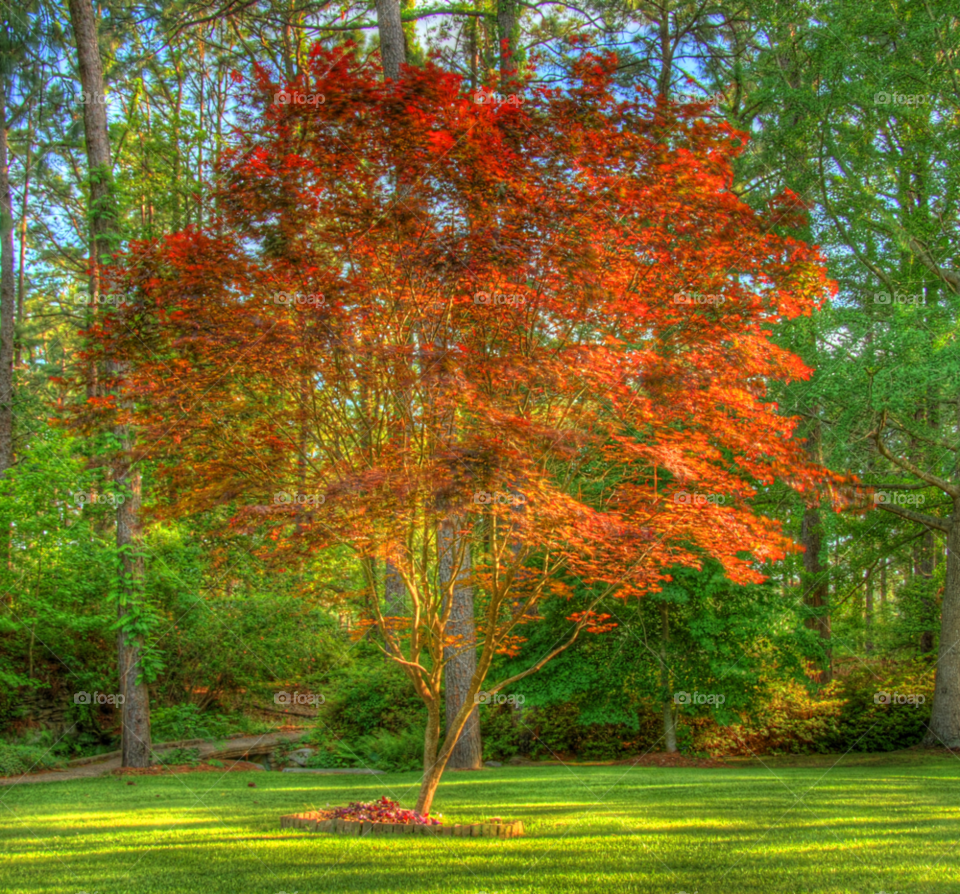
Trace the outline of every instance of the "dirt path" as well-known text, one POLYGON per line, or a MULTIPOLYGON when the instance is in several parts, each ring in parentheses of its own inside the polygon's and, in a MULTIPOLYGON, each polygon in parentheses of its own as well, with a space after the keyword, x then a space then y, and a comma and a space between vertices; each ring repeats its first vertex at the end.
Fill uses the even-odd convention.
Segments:
MULTIPOLYGON (((237 759, 248 753, 265 753, 275 746, 285 742, 294 741, 303 736, 306 730, 296 730, 235 738, 213 742, 199 743, 190 747, 198 749, 202 758, 237 759)), ((106 757, 101 761, 91 762, 55 771, 44 771, 20 776, 0 777, 0 785, 12 785, 45 782, 56 782, 104 776, 121 767, 121 757, 106 757)), ((176 742, 157 746, 157 750, 165 750, 176 746, 176 742)))

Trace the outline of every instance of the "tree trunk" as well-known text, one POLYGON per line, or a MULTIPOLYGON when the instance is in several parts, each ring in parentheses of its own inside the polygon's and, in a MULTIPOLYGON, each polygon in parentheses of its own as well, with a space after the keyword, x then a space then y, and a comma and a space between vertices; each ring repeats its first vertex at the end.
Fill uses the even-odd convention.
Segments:
POLYGON ((872 638, 872 634, 874 615, 874 582, 872 574, 870 572, 865 585, 865 608, 864 612, 865 630, 865 651, 868 655, 873 652, 874 646, 872 638))
POLYGON ((401 17, 400 0, 376 0, 376 10, 381 52, 382 65, 385 78, 397 82, 400 77, 400 67, 406 60, 406 49, 401 17))
POLYGON ((923 619, 929 626, 921 632, 919 650, 921 656, 932 660, 935 640, 935 632, 932 628, 935 623, 936 610, 931 589, 934 572, 935 556, 935 545, 933 531, 927 530, 915 550, 915 562, 914 573, 923 583, 925 595, 921 597, 920 601, 923 612, 923 619))
POLYGON ((141 476, 128 460, 133 439, 125 426, 114 430, 121 442, 123 455, 115 476, 118 491, 124 495, 124 502, 117 507, 117 545, 121 555, 122 571, 118 617, 120 624, 117 636, 120 677, 120 690, 124 698, 122 709, 122 767, 149 767, 151 758, 149 691, 147 685, 141 680, 143 643, 141 633, 135 629, 127 629, 127 625, 136 625, 142 604, 143 562, 140 552, 142 539, 140 526, 141 476))
MULTIPOLYGON (((118 425, 114 431, 122 453, 114 472, 119 492, 125 498, 116 508, 117 544, 121 564, 118 609, 118 663, 121 693, 124 697, 122 708, 122 766, 147 767, 150 763, 149 691, 142 677, 142 635, 138 623, 143 593, 139 514, 141 497, 140 475, 130 460, 131 435, 126 426, 118 425)), ((97 306, 101 292, 103 267, 109 262, 117 221, 101 62, 99 55, 97 22, 90 0, 69 0, 70 16, 78 51, 78 67, 84 96, 84 129, 89 175, 89 209, 91 244, 91 312, 97 306)), ((108 372, 119 377, 123 369, 114 363, 108 363, 108 372)))
POLYGON ((923 744, 955 748, 960 747, 960 500, 954 500, 951 522, 947 537, 947 564, 942 609, 938 660, 936 667, 934 696, 929 727, 923 744))
POLYGON ((516 56, 518 40, 518 24, 516 0, 498 0, 497 11, 497 21, 500 44, 500 92, 505 95, 511 93, 516 81, 516 56))
POLYGON ((393 562, 388 559, 385 564, 385 578, 384 591, 385 613, 387 617, 402 617, 406 609, 405 604, 405 587, 402 579, 393 562))
MULTIPOLYGON (((452 607, 446 631, 448 636, 458 638, 456 643, 444 648, 445 718, 449 730, 464 703, 476 669, 476 643, 473 587, 470 578, 472 569, 470 543, 459 531, 461 516, 450 516, 441 522, 438 532, 439 581, 441 588, 445 588, 455 575, 457 579, 452 585, 452 607)), ((450 755, 449 764, 453 769, 479 769, 482 765, 482 751, 478 709, 474 706, 450 755)))
POLYGON ((819 678, 820 682, 829 682, 831 678, 831 662, 829 600, 827 568, 821 561, 822 531, 820 512, 816 507, 806 507, 803 515, 801 533, 801 542, 804 548, 803 563, 804 570, 803 599, 811 614, 805 620, 805 626, 813 630, 817 630, 824 648, 825 655, 819 678))
MULTIPOLYGON (((22 326, 24 318, 25 288, 25 263, 28 211, 33 157, 32 152, 34 133, 33 104, 32 99, 28 112, 28 130, 25 151, 24 174, 24 185, 22 195, 19 250, 19 259, 16 322, 22 326)), ((14 367, 19 368, 21 361, 21 347, 20 340, 16 339, 15 346, 14 367)), ((42 106, 43 98, 43 92, 41 87, 40 101, 42 106)))
POLYGON ((663 705, 663 711, 665 750, 669 753, 674 753, 678 751, 676 735, 676 718, 675 705, 671 691, 671 677, 668 664, 668 650, 670 638, 669 619, 669 609, 666 603, 661 603, 660 609, 662 626, 661 633, 661 652, 660 656, 661 672, 661 685, 665 695, 663 705))
POLYGON ((14 274, 14 225, 8 163, 6 98, 6 80, 0 75, 0 477, 4 474, 13 464, 13 368, 15 297, 14 274))
POLYGON ((436 768, 438 750, 440 742, 440 715, 439 702, 435 699, 430 699, 427 703, 428 716, 425 733, 424 756, 424 771, 425 777, 429 776, 436 768))
MULTIPOLYGON (((826 683, 832 679, 831 634, 829 607, 829 586, 828 567, 821 561, 823 531, 820 512, 816 506, 805 506, 801 525, 801 542, 804 548, 803 561, 802 588, 803 600, 809 612, 803 623, 810 629, 818 631, 825 654, 824 661, 818 677, 820 682, 826 683)), ((820 421, 816 419, 809 434, 805 440, 805 449, 812 462, 822 464, 820 421)))

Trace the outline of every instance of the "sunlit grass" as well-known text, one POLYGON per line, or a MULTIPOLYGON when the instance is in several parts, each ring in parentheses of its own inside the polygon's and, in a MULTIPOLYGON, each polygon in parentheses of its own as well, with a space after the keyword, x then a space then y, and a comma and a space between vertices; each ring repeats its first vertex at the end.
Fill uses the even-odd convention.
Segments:
POLYGON ((578 766, 528 767, 446 775, 434 809, 454 821, 474 821, 495 816, 523 819, 529 835, 521 840, 355 839, 279 830, 280 814, 388 794, 411 806, 416 794, 417 773, 392 774, 375 779, 264 773, 194 774, 178 777, 139 777, 133 786, 116 777, 0 789, 0 893, 62 892, 66 894, 184 894, 323 894, 327 892, 419 892, 511 894, 522 892, 693 894, 840 894, 945 894, 960 890, 960 761, 952 757, 922 756, 905 760, 893 755, 889 760, 815 759, 800 767, 776 760, 712 770, 578 766))

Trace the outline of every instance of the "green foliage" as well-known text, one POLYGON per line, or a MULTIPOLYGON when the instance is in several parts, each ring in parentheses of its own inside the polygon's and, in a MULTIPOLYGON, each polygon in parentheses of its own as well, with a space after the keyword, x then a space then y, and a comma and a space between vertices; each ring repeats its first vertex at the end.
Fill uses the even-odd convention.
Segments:
POLYGON ((333 690, 325 705, 324 722, 339 737, 353 741, 381 729, 394 733, 401 733, 410 726, 425 726, 425 709, 408 678, 391 662, 386 662, 380 653, 371 646, 356 646, 354 663, 336 675, 329 688, 333 690))
POLYGON ((843 700, 838 694, 839 684, 834 683, 818 692, 810 682, 772 677, 761 680, 753 709, 726 726, 720 726, 710 718, 704 717, 692 722, 690 732, 693 747, 714 755, 804 754, 829 751, 838 734, 838 726, 843 700))
POLYGON ((837 734, 829 744, 833 750, 842 751, 877 752, 892 751, 917 745, 923 739, 930 717, 933 698, 934 680, 933 667, 922 662, 907 662, 903 664, 861 668, 843 680, 841 690, 846 700, 840 718, 837 734), (909 697, 912 703, 897 703, 897 696, 909 697), (886 695, 891 697, 890 703, 882 703, 886 695))
POLYGON ((216 716, 203 714, 197 705, 189 703, 154 708, 151 715, 152 735, 157 742, 185 740, 199 738, 210 738, 224 734, 223 724, 216 716))
POLYGON ((157 762, 167 766, 171 766, 184 765, 195 766, 199 765, 201 758, 199 749, 195 748, 175 748, 157 755, 157 762))
POLYGON ((268 730, 270 727, 238 713, 226 714, 202 711, 194 702, 175 705, 154 707, 151 718, 152 734, 156 742, 189 740, 190 739, 220 739, 239 734, 254 734, 268 730))
POLYGON ((16 744, 0 742, 0 776, 15 776, 46 769, 55 769, 63 766, 63 761, 51 753, 47 746, 36 744, 16 744))

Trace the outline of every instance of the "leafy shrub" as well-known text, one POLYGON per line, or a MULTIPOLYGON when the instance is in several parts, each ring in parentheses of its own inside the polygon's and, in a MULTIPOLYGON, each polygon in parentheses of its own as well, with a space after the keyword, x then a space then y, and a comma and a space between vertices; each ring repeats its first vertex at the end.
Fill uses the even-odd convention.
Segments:
POLYGON ((337 677, 335 691, 327 699, 324 722, 342 738, 355 741, 380 729, 400 734, 411 725, 422 725, 425 720, 425 708, 409 680, 393 663, 386 664, 379 653, 370 650, 368 654, 358 654, 358 663, 337 677))
POLYGON ((195 748, 174 748, 157 756, 159 763, 168 766, 185 765, 195 766, 199 765, 201 758, 199 749, 195 748))
POLYGON ((153 738, 158 742, 183 740, 199 738, 213 738, 215 734, 210 728, 215 725, 212 716, 204 715, 196 704, 190 703, 154 708, 151 718, 151 730, 153 738))
POLYGON ((151 727, 154 740, 158 742, 194 739, 221 739, 237 734, 255 734, 271 729, 268 725, 238 713, 229 715, 202 711, 195 703, 181 704, 154 708, 151 717, 151 727))
POLYGON ((481 731, 485 759, 503 760, 516 755, 525 755, 534 758, 572 757, 579 760, 613 760, 623 758, 652 746, 660 735, 658 716, 639 715, 635 725, 619 722, 585 722, 582 708, 573 702, 518 710, 508 705, 481 711, 481 731))
POLYGON ((41 745, 30 745, 6 743, 0 742, 0 776, 17 776, 46 769, 55 769, 63 766, 63 761, 51 754, 48 748, 41 745))
POLYGON ((371 766, 378 769, 398 771, 422 769, 424 760, 424 732, 423 728, 409 727, 400 733, 392 733, 387 730, 381 730, 364 738, 358 742, 359 749, 371 766))
POLYGON ((836 681, 816 692, 811 692, 802 681, 776 679, 767 681, 765 696, 756 702, 753 712, 740 723, 720 727, 711 717, 688 718, 694 749, 714 755, 738 755, 792 753, 821 753, 831 750, 830 743, 837 737, 839 720, 844 701, 836 681))
POLYGON ((416 770, 423 768, 424 729, 409 727, 397 734, 382 729, 352 741, 342 738, 337 738, 326 733, 309 735, 305 740, 318 749, 318 753, 308 760, 307 766, 314 768, 366 767, 393 771, 416 770))
POLYGON ((932 707, 934 684, 934 667, 921 662, 907 662, 902 664, 863 668, 843 679, 841 685, 846 700, 841 713, 837 730, 829 744, 831 750, 843 751, 874 752, 892 751, 917 745, 921 742, 928 726, 932 707), (894 703, 897 695, 910 696, 918 703, 894 703), (893 697, 890 703, 877 702, 876 698, 880 692, 893 697))

